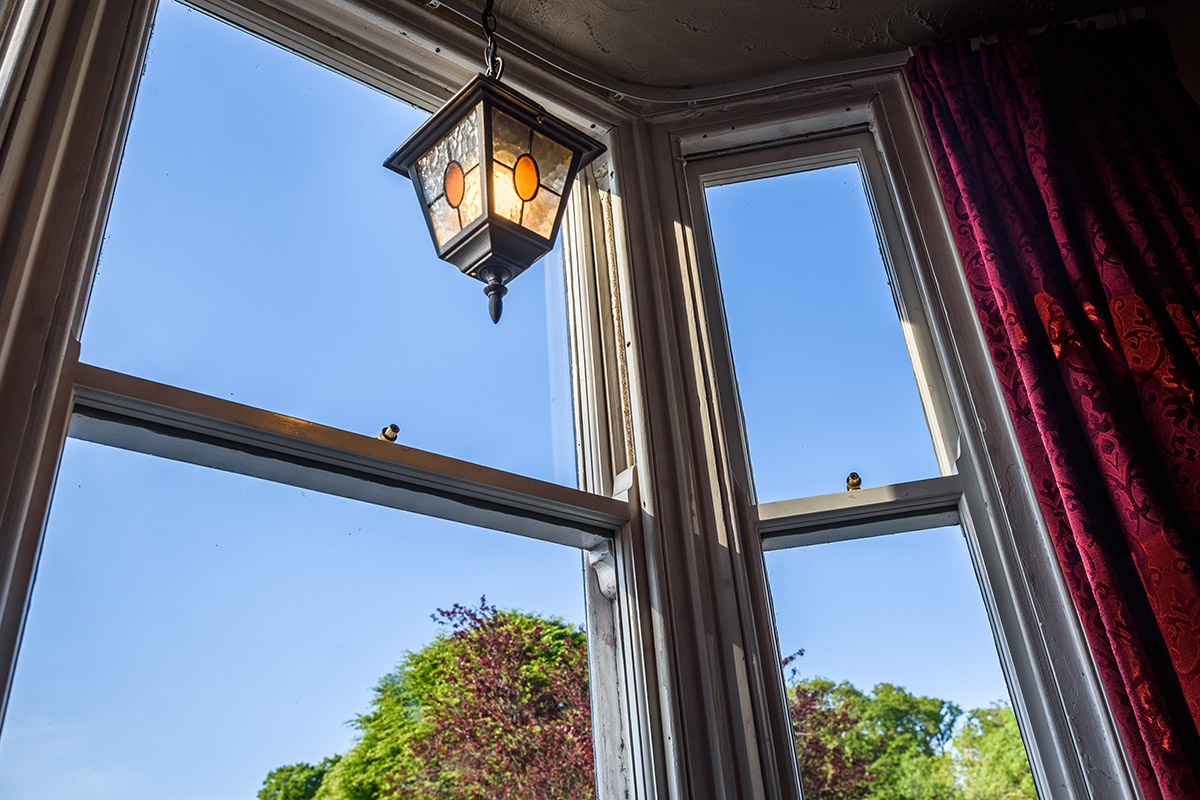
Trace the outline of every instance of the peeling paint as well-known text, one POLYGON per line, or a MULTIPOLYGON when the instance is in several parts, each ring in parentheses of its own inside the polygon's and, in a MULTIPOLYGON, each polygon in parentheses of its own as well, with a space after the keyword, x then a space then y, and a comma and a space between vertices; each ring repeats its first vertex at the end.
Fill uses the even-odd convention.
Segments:
POLYGON ((597 36, 592 23, 589 17, 584 17, 582 21, 588 32, 596 48, 602 53, 606 54, 611 53, 611 49, 603 45, 597 36))
MULTIPOLYGON (((861 51, 869 51, 877 49, 882 42, 894 43, 886 34, 886 30, 882 31, 876 28, 850 28, 837 26, 829 29, 832 34, 846 42, 852 44, 861 51)), ((861 55, 860 52, 853 55, 861 55)))

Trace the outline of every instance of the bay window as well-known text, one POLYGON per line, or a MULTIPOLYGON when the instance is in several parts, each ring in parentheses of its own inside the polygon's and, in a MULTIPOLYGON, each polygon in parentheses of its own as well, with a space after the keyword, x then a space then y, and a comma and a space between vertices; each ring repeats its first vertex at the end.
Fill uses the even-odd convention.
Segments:
MULTIPOLYGON (((134 97, 145 62, 157 4, 143 0, 22 0, 5 19, 0 190, 0 393, 6 420, 0 431, 0 652, 10 733, 23 629, 35 664, 71 654, 62 630, 40 643, 35 575, 42 552, 47 573, 99 543, 57 544, 43 533, 57 474, 61 498, 79 458, 93 457, 152 474, 162 458, 236 474, 220 478, 289 496, 312 490, 367 516, 469 533, 470 542, 529 540, 512 551, 573 548, 584 573, 577 615, 586 621, 598 797, 800 797, 801 791, 775 612, 811 617, 825 612, 785 596, 763 552, 959 524, 970 564, 1041 797, 1135 797, 1135 790, 1037 510, 958 264, 898 63, 730 99, 680 107, 645 105, 589 87, 513 50, 504 79, 609 146, 577 180, 566 214, 560 252, 522 279, 498 328, 478 312, 478 286, 430 259, 420 285, 382 271, 432 247, 397 232, 422 226, 408 189, 374 160, 370 200, 319 190, 336 163, 275 163, 300 181, 250 199, 210 185, 219 232, 191 227, 192 247, 117 258, 128 234, 194 224, 147 200, 123 209, 117 165, 138 144, 134 97), (847 331, 786 329, 790 298, 821 306, 822 285, 838 290, 839 264, 763 263, 759 281, 778 295, 741 300, 739 315, 782 308, 780 341, 741 346, 729 296, 739 290, 714 202, 726 187, 825 169, 860 185, 871 225, 854 234, 869 251, 879 241, 890 288, 874 287, 896 325, 893 353, 913 359, 905 419, 929 434, 911 468, 859 467, 899 423, 844 403, 820 411, 770 394, 774 369, 785 393, 821 393, 795 364, 777 363, 781 351, 844 352, 847 362, 874 356, 847 331), (839 405, 867 445, 804 453, 839 405), (755 434, 748 377, 755 358, 763 407, 778 419, 810 424, 809 431, 755 434), (220 235, 266 233, 257 250, 222 249, 220 235), (277 289, 255 296, 244 271, 262 267, 277 289), (336 236, 372 242, 369 256, 350 256, 336 236), (375 438, 391 422, 402 429, 399 445, 375 438), (849 471, 861 472, 864 489, 844 491, 849 471), (436 430, 426 422, 439 413, 459 421, 436 430), (338 233, 323 240, 314 224, 328 221, 338 233), (542 363, 536 382, 519 368, 542 363), (106 223, 114 249, 101 256, 106 223)), ((440 4, 214 0, 204 10, 384 92, 371 100, 398 117, 421 116, 392 97, 431 111, 475 72, 479 37, 440 4)), ((343 129, 319 135, 288 119, 264 119, 318 152, 353 156, 374 133, 343 129)), ((189 128, 152 168, 212 178, 189 128)), ((497 585, 521 585, 524 557, 471 566, 497 585)), ((445 551, 438 569, 454 575, 456 552, 477 546, 447 531, 428 552, 445 551)), ((797 206, 739 222, 748 237, 758 225, 788 226, 797 206)), ((114 626, 150 601, 135 592, 103 614, 114 626)), ((221 146, 242 147, 254 137, 229 129, 221 146)), ((114 477, 104 495, 139 490, 114 477)), ((149 544, 124 542, 133 559, 149 544)), ((121 182, 139 177, 128 161, 121 182)))

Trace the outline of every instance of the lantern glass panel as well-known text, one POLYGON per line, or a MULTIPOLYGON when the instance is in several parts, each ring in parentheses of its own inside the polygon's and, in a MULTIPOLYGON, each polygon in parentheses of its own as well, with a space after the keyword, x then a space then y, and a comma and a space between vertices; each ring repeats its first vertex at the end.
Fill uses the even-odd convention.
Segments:
POLYGON ((520 224, 524 204, 517 194, 512 170, 498 163, 493 163, 493 189, 492 193, 494 213, 515 223, 520 224))
POLYGON ((445 197, 439 197, 429 208, 431 223, 437 239, 438 246, 442 247, 461 230, 461 225, 458 210, 451 207, 445 197))
POLYGON ((531 154, 538 166, 541 184, 561 196, 564 192, 565 187, 572 160, 572 152, 565 147, 536 132, 532 138, 531 154))
POLYGON ((551 238, 553 231, 553 227, 561 201, 561 197, 543 186, 532 200, 526 203, 521 224, 528 229, 547 239, 551 238))
POLYGON ((481 170, 477 165, 464 176, 464 189, 463 200, 459 207, 460 218, 466 221, 462 224, 466 224, 479 217, 482 213, 481 182, 480 178, 481 170))
POLYGON ((570 150, 503 112, 492 109, 493 164, 492 169, 494 213, 531 231, 546 239, 552 238, 555 219, 564 193, 573 158, 570 150), (531 168, 524 171, 515 168, 520 164, 531 168))
POLYGON ((438 246, 443 247, 455 235, 483 213, 479 195, 479 166, 482 135, 480 128, 482 116, 481 106, 477 105, 454 129, 428 151, 417 163, 417 171, 438 246), (457 191, 447 198, 447 180, 455 178, 457 170, 449 169, 452 164, 457 164, 462 173, 463 189, 458 207, 452 206, 448 199, 460 199, 457 191))
POLYGON ((512 169, 520 156, 529 152, 532 133, 530 128, 502 111, 492 109, 493 161, 512 169))

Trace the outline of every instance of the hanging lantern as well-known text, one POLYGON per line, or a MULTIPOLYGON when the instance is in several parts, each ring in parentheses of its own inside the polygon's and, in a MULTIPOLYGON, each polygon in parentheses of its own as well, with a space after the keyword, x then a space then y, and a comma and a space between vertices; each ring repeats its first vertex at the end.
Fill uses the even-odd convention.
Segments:
POLYGON ((495 55, 494 22, 490 1, 483 13, 489 71, 476 77, 426 122, 384 164, 412 180, 439 257, 484 283, 492 321, 498 323, 507 284, 552 248, 577 171, 604 151, 603 145, 546 112, 542 107, 499 82, 503 62, 495 55))

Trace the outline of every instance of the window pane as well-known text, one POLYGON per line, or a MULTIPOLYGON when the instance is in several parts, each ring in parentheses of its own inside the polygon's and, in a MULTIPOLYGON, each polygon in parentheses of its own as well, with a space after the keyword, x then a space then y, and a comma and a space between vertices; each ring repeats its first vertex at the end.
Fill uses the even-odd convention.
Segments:
POLYGON ((763 502, 842 491, 849 473, 858 472, 867 487, 939 475, 939 471, 859 170, 855 163, 707 189, 708 209, 758 500, 763 502))
MULTIPOLYGON (((82 342, 84 362, 369 435, 394 422, 400 426, 400 443, 575 486, 571 399, 550 382, 568 371, 565 348, 555 342, 565 310, 559 250, 511 285, 502 323, 492 325, 482 284, 437 258, 416 194, 408 181, 380 165, 428 114, 196 11, 170 1, 161 6, 123 160, 82 342)), ((466 154, 462 209, 480 205, 479 174, 466 154)))
POLYGON ((795 655, 784 665, 801 769, 809 800, 827 796, 875 798, 917 797, 1034 799, 1036 795, 980 593, 961 529, 954 527, 767 552, 766 560, 781 652, 795 655), (853 785, 871 787, 861 794, 837 793, 853 785))
MULTIPOLYGON (((434 725, 450 713, 429 698, 430 684, 461 700, 463 685, 448 687, 408 669, 407 685, 393 671, 452 629, 430 617, 458 603, 478 611, 481 596, 500 609, 521 609, 526 627, 540 618, 549 650, 533 642, 523 663, 493 635, 485 652, 498 657, 491 671, 459 669, 449 655, 433 659, 455 677, 514 678, 514 666, 543 664, 564 682, 552 690, 559 705, 536 705, 547 691, 525 677, 531 700, 506 706, 489 695, 481 720, 506 714, 502 731, 520 743, 546 727, 576 745, 568 751, 547 747, 516 776, 536 789, 548 766, 589 792, 592 779, 580 554, 577 550, 72 440, 64 456, 0 744, 0 796, 10 800, 252 800, 275 768, 343 756, 326 778, 382 795, 385 776, 420 777, 449 745, 434 725), (409 694, 389 695, 379 719, 364 727, 352 721, 375 710, 384 677, 409 694), (416 719, 426 736, 409 736, 400 724, 416 719)), ((465 762, 491 741, 469 724, 466 744, 453 749, 465 762)), ((511 755, 511 744, 487 748, 500 762, 511 755)))

